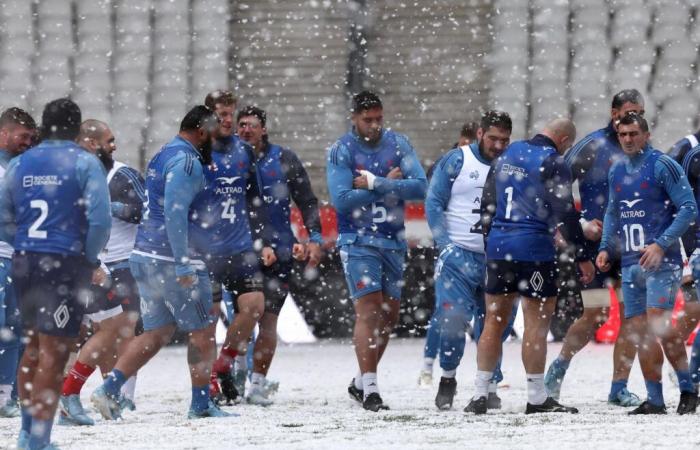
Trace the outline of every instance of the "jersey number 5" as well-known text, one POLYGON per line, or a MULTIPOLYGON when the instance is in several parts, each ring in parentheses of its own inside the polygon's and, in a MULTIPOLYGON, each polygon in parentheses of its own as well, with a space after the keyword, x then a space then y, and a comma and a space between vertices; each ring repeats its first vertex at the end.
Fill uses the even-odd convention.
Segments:
POLYGON ((28 237, 36 239, 47 239, 47 232, 44 230, 39 230, 39 229, 46 219, 48 215, 48 203, 44 200, 32 200, 30 203, 30 207, 34 209, 39 209, 39 216, 29 228, 28 231, 28 237))
POLYGON ((372 203, 372 207, 373 223, 383 223, 387 221, 387 211, 385 207, 372 203))

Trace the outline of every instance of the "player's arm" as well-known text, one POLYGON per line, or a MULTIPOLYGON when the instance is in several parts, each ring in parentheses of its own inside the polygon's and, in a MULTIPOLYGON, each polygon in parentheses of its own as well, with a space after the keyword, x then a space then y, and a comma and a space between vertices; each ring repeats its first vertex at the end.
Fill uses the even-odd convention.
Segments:
POLYGON ((676 207, 677 212, 672 222, 655 241, 664 251, 666 250, 679 239, 688 228, 697 218, 698 210, 691 186, 680 165, 671 158, 666 155, 661 155, 657 161, 654 168, 655 178, 664 188, 676 207))
POLYGON ((258 172, 255 155, 254 156, 253 148, 246 144, 243 144, 248 155, 249 165, 246 175, 246 202, 248 214, 248 218, 253 240, 256 241, 256 248, 273 247, 272 243, 273 237, 271 233, 271 227, 265 225, 269 223, 269 218, 263 195, 262 181, 258 172))
MULTIPOLYGON (((696 153, 687 164, 683 166, 689 183, 692 188, 694 188, 694 193, 700 192, 698 189, 700 189, 700 153, 696 153)), ((686 255, 691 255, 697 248, 696 236, 697 230, 700 225, 700 204, 698 210, 698 215, 688 229, 683 235, 681 239, 686 253, 686 255)))
POLYGON ((580 213, 575 209, 571 188, 572 180, 571 173, 563 158, 555 153, 543 161, 543 170, 542 175, 545 188, 545 201, 551 208, 552 219, 566 241, 575 246, 575 261, 582 261, 590 259, 590 255, 587 254, 584 235, 580 222, 580 213))
POLYGON ((608 195, 608 202, 603 222, 603 229, 598 251, 600 252, 605 251, 610 258, 616 253, 615 238, 619 229, 619 207, 615 193, 613 180, 615 167, 614 164, 610 169, 608 175, 609 192, 608 195))
POLYGON ((78 158, 76 166, 77 179, 82 189, 83 199, 88 226, 84 250, 86 259, 91 263, 97 263, 99 253, 103 250, 109 239, 111 223, 110 196, 103 165, 95 156, 86 152, 78 158))
POLYGON ((327 173, 327 182, 330 198, 333 205, 339 213, 344 214, 350 213, 354 210, 370 204, 378 200, 380 196, 377 192, 364 189, 353 189, 353 182, 354 176, 353 172, 354 166, 352 162, 347 148, 341 144, 335 144, 328 150, 326 171, 327 173))
POLYGON ((457 152, 453 151, 449 153, 434 167, 426 196, 425 204, 426 218, 437 247, 441 250, 451 243, 447 231, 447 224, 445 214, 451 195, 452 186, 457 175, 459 174, 463 164, 463 158, 461 150, 457 152))
POLYGON ((119 219, 130 223, 139 224, 141 221, 143 209, 143 205, 146 200, 144 180, 138 172, 128 167, 122 167, 114 176, 111 182, 115 185, 118 195, 113 198, 111 204, 111 210, 112 216, 119 219))
POLYGON ((318 200, 312 189, 308 174, 303 165, 295 153, 286 149, 281 153, 282 166, 286 168, 286 179, 290 194, 294 202, 300 210, 305 227, 309 233, 309 237, 310 241, 318 244, 322 243, 321 229, 318 200))
POLYGON ((391 193, 404 200, 424 200, 426 193, 428 184, 426 175, 418 159, 415 151, 407 139, 397 136, 398 141, 403 155, 399 167, 404 178, 394 179, 382 177, 375 177, 372 189, 382 195, 391 193))
POLYGON ((571 174, 573 180, 580 180, 592 167, 595 160, 596 152, 596 141, 588 137, 585 137, 570 149, 566 153, 564 157, 565 163, 569 167, 571 174))
POLYGON ((4 176, 0 181, 0 240, 12 245, 14 244, 14 239, 16 231, 16 223, 11 191, 11 181, 14 177, 15 170, 21 156, 12 160, 8 166, 4 176))
POLYGON ((495 172, 496 162, 492 163, 492 164, 486 179, 481 198, 481 220, 482 232, 484 236, 484 242, 486 242, 491 229, 493 218, 495 216, 497 207, 496 182, 496 177, 495 172))
POLYGON ((203 170, 200 162, 191 154, 183 152, 171 160, 164 169, 165 186, 164 195, 165 227, 168 239, 176 264, 176 276, 181 277, 195 275, 194 269, 189 265, 188 248, 188 220, 190 206, 195 197, 202 187, 203 170))

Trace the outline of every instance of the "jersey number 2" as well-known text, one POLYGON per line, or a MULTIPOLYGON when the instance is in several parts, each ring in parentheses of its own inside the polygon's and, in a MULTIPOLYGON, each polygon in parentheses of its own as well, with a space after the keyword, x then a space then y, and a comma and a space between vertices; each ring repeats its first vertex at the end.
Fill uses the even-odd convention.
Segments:
POLYGON ((36 239, 47 239, 47 232, 44 230, 39 230, 39 229, 46 219, 48 215, 48 203, 44 200, 32 200, 30 203, 30 207, 34 209, 39 209, 40 213, 39 216, 29 228, 28 231, 28 237, 36 239))

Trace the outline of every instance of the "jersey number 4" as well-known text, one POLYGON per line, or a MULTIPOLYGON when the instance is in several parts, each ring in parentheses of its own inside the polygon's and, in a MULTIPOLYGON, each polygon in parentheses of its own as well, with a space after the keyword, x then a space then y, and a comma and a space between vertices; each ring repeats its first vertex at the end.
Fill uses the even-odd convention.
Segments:
POLYGON ((39 229, 46 219, 47 218, 49 209, 48 204, 45 200, 32 200, 30 203, 30 207, 33 209, 39 209, 39 216, 29 228, 28 231, 28 237, 36 239, 47 239, 47 231, 39 229))
POLYGON ((230 223, 234 223, 236 217, 234 205, 235 203, 232 198, 228 198, 225 202, 222 203, 223 208, 221 216, 222 219, 228 219, 230 223))

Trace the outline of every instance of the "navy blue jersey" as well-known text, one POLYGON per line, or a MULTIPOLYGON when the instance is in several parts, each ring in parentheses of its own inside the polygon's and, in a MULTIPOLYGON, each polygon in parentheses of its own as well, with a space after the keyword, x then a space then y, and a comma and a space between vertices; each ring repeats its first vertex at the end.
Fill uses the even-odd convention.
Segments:
POLYGON ((338 245, 355 243, 390 248, 405 248, 404 223, 404 200, 423 200, 427 187, 427 179, 414 151, 406 137, 390 130, 383 130, 381 139, 375 146, 371 146, 352 130, 341 138, 329 149, 327 165, 327 179, 331 200, 336 209, 339 235, 338 245), (359 170, 367 170, 376 176, 374 190, 352 189, 353 178, 360 175, 359 170), (394 167, 400 167, 404 179, 395 180, 385 177, 394 167))
POLYGON ((296 240, 292 228, 290 219, 291 201, 293 200, 301 212, 305 226, 309 232, 310 240, 319 243, 321 242, 321 234, 318 201, 313 192, 307 173, 298 157, 292 151, 273 144, 266 144, 259 156, 257 164, 261 180, 265 203, 272 230, 272 242, 279 259, 290 259, 292 247, 296 240))
POLYGON ((205 182, 200 154, 190 142, 177 136, 157 153, 148 164, 145 183, 147 200, 145 204, 142 220, 137 233, 134 253, 183 264, 189 264, 188 239, 188 218, 190 207, 195 196, 204 188, 205 182))
MULTIPOLYGON (((676 160, 681 166, 695 195, 696 203, 700 204, 700 145, 698 145, 700 137, 700 132, 693 135, 686 136, 675 144, 667 154, 676 160)), ((686 254, 691 255, 697 247, 697 242, 700 242, 700 211, 698 217, 695 221, 683 235, 682 240, 686 254)))
POLYGON ((212 164, 204 167, 205 187, 194 200, 190 214, 191 245, 198 254, 214 256, 228 256, 253 250, 253 235, 251 228, 255 230, 262 226, 256 222, 251 224, 250 209, 248 200, 251 190, 260 203, 261 196, 252 148, 235 136, 220 140, 212 153, 212 164))
POLYGON ((482 220, 487 234, 486 247, 487 258, 491 260, 505 260, 546 262, 555 260, 554 232, 559 224, 563 223, 561 230, 564 237, 577 247, 577 259, 585 259, 584 240, 578 219, 579 215, 574 208, 571 192, 571 176, 569 170, 550 139, 541 134, 530 140, 513 142, 495 163, 487 180, 482 199, 482 220))
POLYGON ((565 160, 571 171, 573 179, 579 181, 579 191, 581 203, 581 214, 583 218, 589 221, 594 219, 603 220, 608 200, 608 174, 611 166, 622 157, 623 153, 618 140, 616 131, 611 122, 606 128, 600 129, 591 133, 581 140, 565 154, 565 160))
POLYGON ((109 193, 104 168, 98 159, 71 141, 47 140, 12 160, 8 168, 5 178, 2 209, 3 219, 10 219, 16 223, 14 238, 14 250, 71 255, 83 255, 93 262, 97 260, 97 255, 106 244, 111 224, 109 193))

